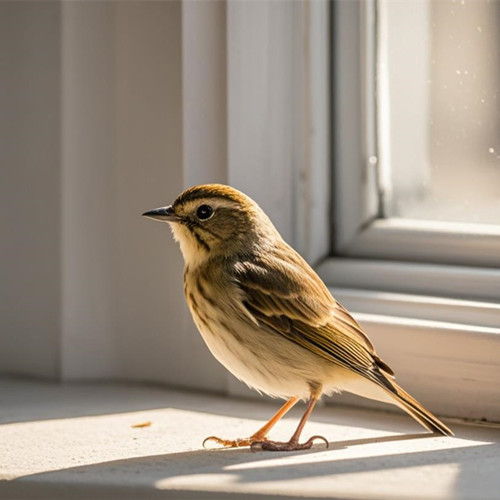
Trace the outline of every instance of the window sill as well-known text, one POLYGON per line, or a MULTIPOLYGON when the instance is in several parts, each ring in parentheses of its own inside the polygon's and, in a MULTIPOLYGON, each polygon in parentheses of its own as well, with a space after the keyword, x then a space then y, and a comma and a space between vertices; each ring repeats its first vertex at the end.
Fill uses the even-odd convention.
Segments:
MULTIPOLYGON (((424 434, 407 416, 350 408, 318 408, 306 429, 307 435, 322 434, 331 439, 329 451, 320 445, 308 452, 286 454, 248 451, 248 449, 208 451, 200 447, 205 435, 244 436, 252 432, 274 412, 276 406, 263 402, 235 400, 215 396, 147 387, 106 384, 64 385, 9 380, 0 383, 2 410, 0 417, 0 435, 2 466, 0 473, 0 497, 5 498, 234 498, 269 497, 376 498, 416 498, 443 498, 496 498, 499 490, 498 459, 500 436, 498 427, 483 427, 452 423, 457 438, 448 438, 424 434), (150 427, 132 428, 134 424, 151 421, 150 427)), ((272 435, 278 439, 286 439, 292 432, 303 408, 298 408, 278 426, 272 435)))
POLYGON ((332 258, 324 261, 317 270, 324 281, 330 285, 334 296, 352 312, 371 338, 379 354, 394 370, 402 386, 434 413, 468 419, 483 419, 496 422, 500 421, 500 398, 498 390, 500 376, 500 305, 497 300, 499 273, 485 269, 473 270, 458 267, 399 262, 332 258))

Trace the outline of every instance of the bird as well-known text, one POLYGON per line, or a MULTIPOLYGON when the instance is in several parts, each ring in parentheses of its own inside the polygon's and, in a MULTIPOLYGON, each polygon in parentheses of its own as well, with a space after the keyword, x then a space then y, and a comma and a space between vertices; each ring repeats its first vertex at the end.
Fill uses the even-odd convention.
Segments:
POLYGON ((269 218, 256 202, 239 190, 223 184, 205 184, 188 188, 179 195, 172 204, 145 212, 142 216, 169 224, 175 240, 179 243, 184 262, 184 294, 194 322, 212 355, 231 373, 251 388, 275 398, 285 399, 285 403, 267 423, 248 438, 228 439, 210 435, 203 444, 211 441, 223 447, 249 447, 272 451, 289 451, 310 449, 315 441, 329 442, 324 436, 314 436, 301 443, 300 438, 305 425, 320 397, 343 391, 398 406, 431 432, 450 436, 454 433, 443 423, 396 383, 393 370, 379 356, 364 330, 348 311, 332 295, 321 279, 312 268, 282 237, 269 218), (280 442, 269 439, 268 434, 277 422, 300 400, 307 402, 306 410, 289 441, 280 442))

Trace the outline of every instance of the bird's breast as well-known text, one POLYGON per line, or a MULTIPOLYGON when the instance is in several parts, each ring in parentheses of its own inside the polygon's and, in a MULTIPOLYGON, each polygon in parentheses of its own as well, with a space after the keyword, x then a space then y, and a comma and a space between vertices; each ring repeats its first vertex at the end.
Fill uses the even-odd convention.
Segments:
POLYGON ((261 327, 243 306, 243 292, 235 285, 218 279, 215 284, 209 282, 207 278, 201 274, 187 273, 185 277, 185 296, 194 321, 210 351, 219 362, 234 375, 256 390, 278 397, 289 397, 293 396, 305 398, 309 396, 311 386, 320 383, 317 357, 309 353, 299 346, 279 335, 261 327))

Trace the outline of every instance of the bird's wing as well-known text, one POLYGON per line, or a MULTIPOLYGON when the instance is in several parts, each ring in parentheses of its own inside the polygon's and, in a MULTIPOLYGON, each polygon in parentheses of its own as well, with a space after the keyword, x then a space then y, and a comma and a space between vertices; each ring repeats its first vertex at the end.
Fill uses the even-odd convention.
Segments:
POLYGON ((344 308, 331 295, 326 287, 317 275, 301 257, 292 250, 293 254, 289 252, 267 252, 265 256, 249 261, 240 261, 234 265, 233 276, 244 293, 244 305, 251 315, 261 324, 265 325, 275 332, 322 357, 351 369, 366 377, 379 379, 378 368, 391 377, 393 372, 376 354, 372 344, 363 332, 360 326, 344 308), (279 256, 286 254, 289 260, 285 261, 279 256))

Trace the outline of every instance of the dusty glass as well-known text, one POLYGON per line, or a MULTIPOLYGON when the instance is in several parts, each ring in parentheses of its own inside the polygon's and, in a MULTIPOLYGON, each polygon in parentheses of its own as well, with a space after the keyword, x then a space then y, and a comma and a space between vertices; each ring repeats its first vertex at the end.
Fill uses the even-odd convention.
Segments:
POLYGON ((384 216, 437 221, 449 221, 485 224, 500 224, 500 0, 479 0, 401 1, 378 0, 377 5, 377 96, 379 175, 380 190, 384 197, 384 216))

